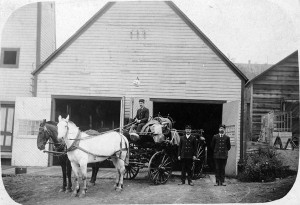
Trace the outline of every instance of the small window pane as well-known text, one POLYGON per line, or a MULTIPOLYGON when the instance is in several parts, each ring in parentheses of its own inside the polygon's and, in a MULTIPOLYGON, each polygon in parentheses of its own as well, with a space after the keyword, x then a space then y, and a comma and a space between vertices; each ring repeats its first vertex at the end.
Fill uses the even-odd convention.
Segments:
POLYGON ((1 107, 1 131, 4 131, 5 127, 6 112, 6 108, 1 107))
POLYGON ((5 145, 6 146, 11 146, 11 138, 12 140, 11 136, 6 136, 5 145))
POLYGON ((4 142, 3 143, 4 139, 4 136, 2 135, 0 135, 0 145, 3 146, 4 142))
POLYGON ((22 135, 37 135, 39 130, 39 126, 42 121, 26 120, 19 120, 19 134, 22 135))
POLYGON ((4 51, 4 59, 3 64, 11 65, 15 65, 17 61, 17 51, 4 51))
POLYGON ((13 122, 14 108, 8 108, 7 124, 7 132, 12 132, 13 126, 13 122))

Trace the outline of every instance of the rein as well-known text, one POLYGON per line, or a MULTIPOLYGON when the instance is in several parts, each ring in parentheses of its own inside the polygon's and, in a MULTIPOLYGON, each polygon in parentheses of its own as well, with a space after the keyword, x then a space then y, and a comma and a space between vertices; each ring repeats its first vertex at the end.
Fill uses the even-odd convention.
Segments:
POLYGON ((111 132, 122 129, 123 130, 125 130, 125 128, 135 123, 136 122, 132 122, 132 123, 127 124, 122 127, 124 128, 119 127, 108 131, 98 133, 100 134, 98 135, 93 136, 95 135, 89 135, 82 139, 83 138, 77 139, 79 138, 72 139, 68 139, 71 140, 75 140, 73 141, 80 140, 84 140, 100 136, 101 135, 111 132))

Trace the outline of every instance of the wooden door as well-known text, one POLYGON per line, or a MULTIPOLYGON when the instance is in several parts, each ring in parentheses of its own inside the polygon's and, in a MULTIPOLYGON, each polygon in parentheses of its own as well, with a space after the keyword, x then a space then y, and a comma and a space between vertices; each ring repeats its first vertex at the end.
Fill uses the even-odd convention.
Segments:
POLYGON ((227 175, 233 175, 231 176, 237 175, 237 167, 239 146, 237 142, 238 142, 239 136, 240 110, 240 101, 234 101, 226 103, 223 104, 222 123, 226 125, 226 135, 230 136, 231 148, 228 154, 228 158, 226 167, 225 171, 227 175))
MULTIPOLYGON (((48 154, 41 151, 37 148, 37 139, 40 123, 44 120, 42 119, 50 120, 51 106, 51 98, 25 97, 17 97, 15 104, 14 130, 14 136, 12 151, 12 166, 48 166, 48 154)), ((46 150, 48 150, 49 145, 46 145, 46 150)))

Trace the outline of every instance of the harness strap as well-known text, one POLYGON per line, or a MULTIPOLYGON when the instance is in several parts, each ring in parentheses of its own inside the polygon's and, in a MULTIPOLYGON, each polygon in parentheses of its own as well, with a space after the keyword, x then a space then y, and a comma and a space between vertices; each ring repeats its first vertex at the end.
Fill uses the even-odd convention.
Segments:
POLYGON ((123 148, 117 151, 112 155, 106 156, 108 155, 99 155, 92 153, 81 147, 77 146, 75 146, 76 148, 74 149, 78 149, 86 153, 94 156, 95 157, 118 157, 116 155, 117 153, 122 151, 126 151, 128 149, 123 148))
MULTIPOLYGON (((70 147, 65 151, 67 152, 72 151, 78 148, 80 146, 78 146, 80 141, 81 133, 79 129, 77 135, 75 139, 79 139, 78 140, 74 140, 70 147)), ((68 133, 67 131, 66 136, 68 133)))

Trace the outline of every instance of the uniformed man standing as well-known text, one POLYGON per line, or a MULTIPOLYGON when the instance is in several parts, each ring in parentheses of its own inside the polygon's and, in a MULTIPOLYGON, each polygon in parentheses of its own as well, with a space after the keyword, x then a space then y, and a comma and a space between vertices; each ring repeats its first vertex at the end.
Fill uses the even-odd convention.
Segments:
POLYGON ((224 184, 225 174, 225 169, 227 161, 228 156, 228 152, 231 148, 230 139, 225 133, 226 126, 224 125, 220 125, 219 128, 219 134, 214 135, 211 142, 211 147, 214 153, 213 155, 215 163, 216 186, 227 186, 224 184))
POLYGON ((192 181, 192 168, 193 160, 196 160, 196 140, 195 136, 191 135, 191 127, 192 126, 188 125, 185 128, 185 135, 180 138, 180 140, 178 150, 178 158, 181 162, 181 166, 182 170, 181 175, 181 183, 178 185, 182 185, 185 184, 186 176, 186 171, 188 175, 187 180, 188 178, 188 184, 192 186, 194 185, 192 181))

